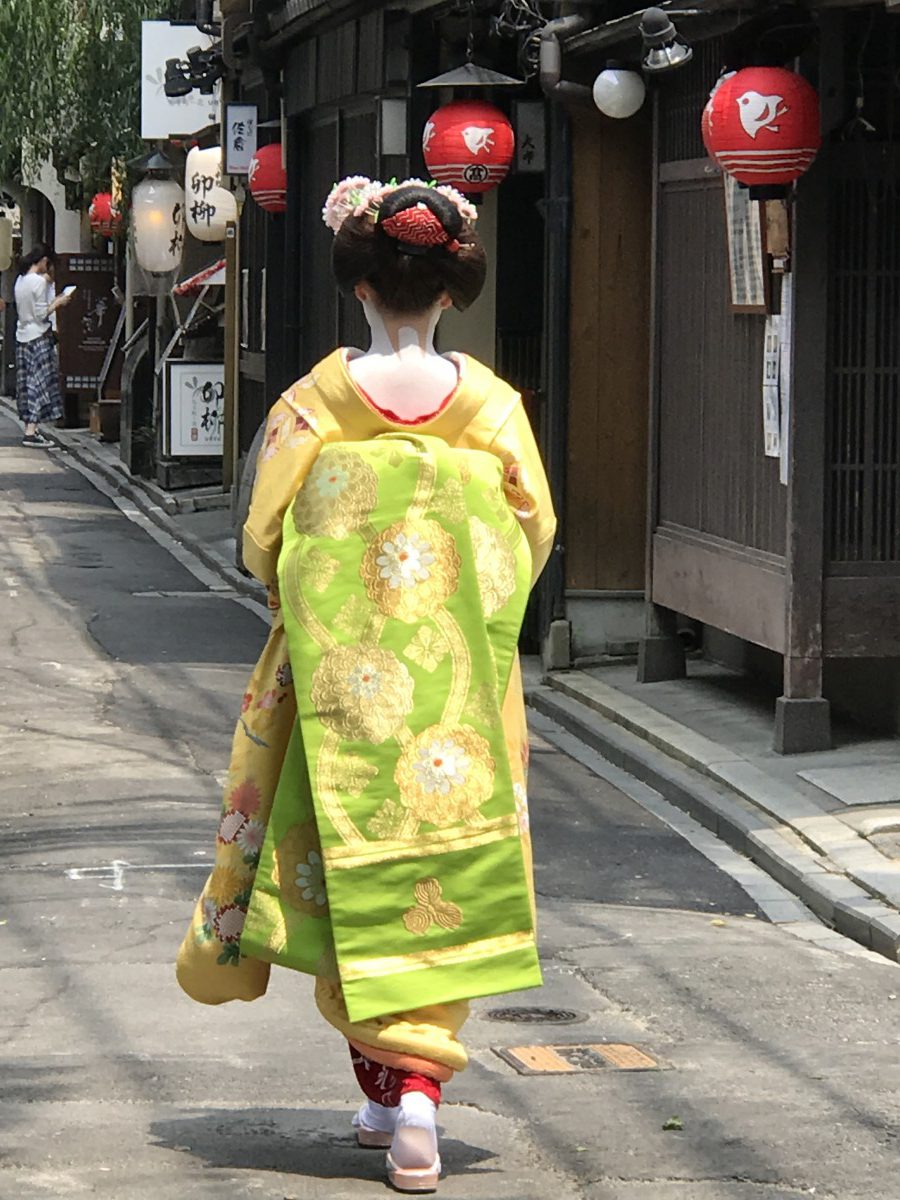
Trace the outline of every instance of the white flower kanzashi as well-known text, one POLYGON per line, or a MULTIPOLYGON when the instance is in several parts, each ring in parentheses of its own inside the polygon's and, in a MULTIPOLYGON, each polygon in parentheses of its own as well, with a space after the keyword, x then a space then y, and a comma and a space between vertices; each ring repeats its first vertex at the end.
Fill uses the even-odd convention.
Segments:
POLYGON ((397 533, 393 540, 384 542, 382 546, 382 553, 376 559, 380 577, 388 582, 391 589, 406 588, 414 588, 418 583, 426 581, 430 576, 430 567, 436 562, 430 543, 418 533, 405 534, 397 533))
POLYGON ((447 796, 453 787, 465 785, 471 761, 469 757, 461 747, 451 740, 438 740, 419 750, 417 761, 413 765, 413 771, 418 785, 428 794, 438 793, 447 796))
POLYGON ((297 866, 296 884, 301 893, 302 897, 305 901, 314 901, 317 905, 324 907, 327 899, 325 888, 324 872, 321 856, 315 851, 310 850, 306 860, 297 866))
POLYGON ((358 217, 369 214, 374 220, 385 198, 398 189, 413 186, 433 189, 441 193, 456 206, 464 220, 472 224, 478 219, 477 209, 458 191, 448 185, 436 186, 434 182, 429 182, 415 178, 406 179, 401 182, 393 181, 387 184, 361 176, 351 176, 335 184, 322 209, 322 220, 336 234, 347 217, 353 215, 358 217))
POLYGON ((375 698, 382 689, 382 675, 372 664, 361 664, 352 671, 348 680, 350 689, 354 696, 368 700, 375 698))
POLYGON ((344 179, 335 185, 328 197, 322 211, 323 222, 336 234, 348 215, 361 215, 369 209, 375 196, 384 189, 380 181, 369 179, 363 176, 353 176, 344 179))

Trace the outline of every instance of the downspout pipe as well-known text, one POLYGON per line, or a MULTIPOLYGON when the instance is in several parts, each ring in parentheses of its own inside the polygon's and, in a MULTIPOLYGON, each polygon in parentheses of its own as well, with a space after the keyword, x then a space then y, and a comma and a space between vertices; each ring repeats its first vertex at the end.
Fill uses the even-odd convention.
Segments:
POLYGON ((539 76, 542 89, 550 101, 592 105, 592 93, 589 87, 562 79, 562 41, 584 31, 589 25, 589 18, 580 14, 572 14, 549 21, 540 31, 539 76))

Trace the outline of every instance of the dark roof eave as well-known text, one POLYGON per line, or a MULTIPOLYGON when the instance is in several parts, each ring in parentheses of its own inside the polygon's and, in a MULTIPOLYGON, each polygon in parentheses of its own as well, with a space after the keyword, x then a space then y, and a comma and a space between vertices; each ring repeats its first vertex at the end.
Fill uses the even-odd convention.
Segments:
MULTIPOLYGON (((699 41, 718 34, 755 14, 765 0, 679 0, 678 4, 664 3, 659 7, 677 10, 677 15, 673 14, 678 29, 688 41, 699 41)), ((628 43, 634 43, 636 55, 640 49, 639 22, 647 6, 643 5, 631 13, 588 29, 565 43, 566 53, 575 55, 621 47, 628 43)))
MULTIPOLYGON (((765 7, 766 0, 666 0, 659 7, 673 10, 677 26, 688 41, 701 41, 735 27, 765 7), (686 16, 682 10, 693 10, 686 16)), ((564 43, 566 53, 575 55, 608 50, 633 42, 636 51, 640 51, 639 21, 647 5, 640 5, 631 13, 588 29, 564 43)), ((882 5, 885 0, 806 0, 812 10, 845 8, 849 9, 882 5)))

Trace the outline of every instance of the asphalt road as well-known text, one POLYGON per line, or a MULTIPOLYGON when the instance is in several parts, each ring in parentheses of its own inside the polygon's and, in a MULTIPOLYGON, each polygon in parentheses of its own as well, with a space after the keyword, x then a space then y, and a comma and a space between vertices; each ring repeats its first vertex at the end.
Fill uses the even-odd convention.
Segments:
MULTIPOLYGON (((213 593, 55 454, 22 449, 12 423, 0 418, 0 903, 0 1200, 80 1196, 138 1200, 354 1198, 384 1194, 380 1158, 355 1150, 347 1125, 357 1099, 344 1045, 316 1015, 306 978, 276 971, 268 997, 255 1003, 207 1010, 188 1001, 175 986, 171 964, 209 860, 235 708, 266 629, 227 590, 213 593)), ((897 966, 810 945, 769 924, 740 887, 657 818, 535 734, 531 796, 546 982, 545 989, 503 1002, 575 1009, 576 1024, 501 1025, 488 1016, 500 1001, 479 1001, 468 1029, 473 1067, 447 1090, 442 1196, 491 1200, 772 1200, 809 1194, 825 1200, 897 1200, 898 1095, 897 966), (494 1052, 514 1045, 601 1041, 638 1045, 664 1069, 521 1076, 494 1052)))

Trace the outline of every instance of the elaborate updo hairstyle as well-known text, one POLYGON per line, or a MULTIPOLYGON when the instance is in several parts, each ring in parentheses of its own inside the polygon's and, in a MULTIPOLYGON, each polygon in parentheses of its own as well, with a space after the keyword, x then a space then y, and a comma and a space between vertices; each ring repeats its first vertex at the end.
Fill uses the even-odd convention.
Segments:
POLYGON ((431 308, 446 290, 456 308, 463 311, 475 301, 483 288, 486 272, 486 255, 478 236, 453 201, 433 188, 410 184, 389 192, 381 201, 374 219, 371 212, 347 215, 336 232, 332 255, 333 270, 340 290, 349 294, 358 282, 369 282, 387 312, 400 315, 418 314, 431 308))

